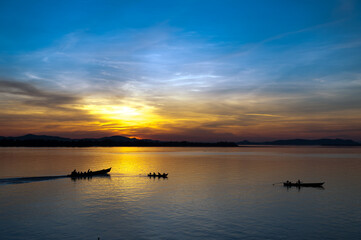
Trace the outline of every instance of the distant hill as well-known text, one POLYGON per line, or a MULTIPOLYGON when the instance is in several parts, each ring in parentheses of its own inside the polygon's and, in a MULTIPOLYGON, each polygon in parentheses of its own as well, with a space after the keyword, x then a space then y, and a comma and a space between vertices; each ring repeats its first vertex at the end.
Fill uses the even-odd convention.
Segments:
POLYGON ((77 139, 65 138, 54 136, 41 135, 27 134, 27 135, 16 137, 4 137, 0 136, 0 146, 13 146, 36 147, 73 147, 112 146, 157 146, 180 147, 232 147, 252 145, 257 145, 296 146, 361 146, 361 143, 352 140, 342 139, 319 139, 315 140, 299 139, 280 140, 261 142, 253 142, 245 140, 237 143, 231 142, 222 142, 212 143, 196 142, 180 141, 182 142, 170 141, 164 141, 145 139, 130 138, 122 136, 114 136, 98 138, 89 138, 77 139))
POLYGON ((104 137, 97 140, 103 141, 103 140, 107 141, 107 140, 111 141, 124 142, 135 142, 139 140, 135 138, 130 138, 122 136, 113 136, 109 137, 104 137))
POLYGON ((238 142, 239 145, 284 145, 303 146, 361 146, 361 144, 357 142, 352 140, 342 139, 319 139, 315 140, 299 139, 291 139, 287 140, 281 140, 262 142, 250 142, 246 140, 244 141, 238 142))
POLYGON ((8 137, 8 139, 13 139, 25 141, 30 140, 28 141, 39 140, 58 141, 69 141, 73 140, 69 138, 65 138, 53 136, 41 135, 28 134, 23 136, 17 137, 8 137))
POLYGON ((19 147, 88 147, 101 146, 105 147, 112 146, 155 146, 178 147, 237 147, 238 145, 233 142, 221 142, 213 143, 193 142, 181 141, 183 142, 165 141, 161 141, 148 139, 144 139, 130 138, 122 136, 115 136, 99 138, 89 138, 79 139, 63 138, 54 136, 27 134, 27 135, 16 137, 0 137, 0 146, 5 147, 12 147, 10 146, 19 147))

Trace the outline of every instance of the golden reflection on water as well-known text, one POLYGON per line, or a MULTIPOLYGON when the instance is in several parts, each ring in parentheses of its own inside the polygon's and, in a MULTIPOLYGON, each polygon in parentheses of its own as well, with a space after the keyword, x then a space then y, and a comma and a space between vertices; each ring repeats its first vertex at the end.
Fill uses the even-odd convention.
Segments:
MULTIPOLYGON (((287 239, 292 239, 295 233, 285 226, 291 225, 301 232, 309 226, 318 226, 332 237, 340 231, 333 226, 340 226, 352 233, 348 239, 358 235, 361 216, 359 205, 360 192, 354 191, 360 187, 361 156, 359 148, 259 148, 148 148, 126 147, 103 148, 0 148, 0 178, 8 177, 43 176, 67 174, 75 168, 80 171, 105 169, 112 166, 109 178, 97 177, 72 181, 69 177, 50 181, 0 186, 0 213, 0 220, 8 236, 21 233, 34 236, 49 236, 54 233, 61 237, 66 236, 70 239, 92 239, 100 233, 103 239, 118 239, 120 235, 130 239, 140 239, 146 235, 156 239, 175 239, 185 239, 190 236, 196 238, 200 233, 203 239, 212 239, 218 228, 222 230, 218 239, 237 239, 250 238, 252 234, 260 233, 259 239, 265 239, 270 233, 277 237, 281 234, 287 239), (272 183, 287 180, 297 180, 297 178, 307 181, 326 180, 325 191, 311 189, 287 189, 281 186, 272 186, 272 183), (146 173, 151 172, 169 172, 169 179, 147 178, 146 173)), ((309 233, 307 239, 313 239, 309 233)))
MULTIPOLYGON (((101 147, 97 148, 2 148, 0 152, 0 177, 18 177, 60 175, 70 173, 75 167, 78 171, 97 170, 112 167, 111 175, 133 176, 145 175, 150 172, 166 172, 174 180, 186 181, 193 176, 208 178, 211 182, 215 179, 220 178, 225 179, 234 177, 239 178, 241 173, 241 177, 252 179, 252 174, 264 179, 276 177, 278 173, 285 177, 292 177, 303 175, 314 175, 325 170, 322 160, 327 160, 328 166, 327 171, 335 165, 334 171, 341 171, 335 161, 350 156, 359 156, 360 148, 319 148, 311 147, 289 148, 285 147, 227 148, 175 148, 147 147, 101 147), (309 167, 314 160, 321 160, 310 169, 309 167)), ((357 162, 350 161, 344 164, 357 164, 357 162)))

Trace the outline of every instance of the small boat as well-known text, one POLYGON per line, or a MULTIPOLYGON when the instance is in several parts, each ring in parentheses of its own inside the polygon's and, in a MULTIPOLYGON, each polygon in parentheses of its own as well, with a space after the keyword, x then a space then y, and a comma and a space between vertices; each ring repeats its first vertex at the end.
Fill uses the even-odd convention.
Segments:
POLYGON ((107 168, 109 169, 105 169, 96 171, 80 172, 76 172, 74 171, 70 174, 66 176, 74 178, 81 177, 88 177, 97 176, 106 175, 110 172, 111 168, 107 168))
POLYGON ((154 177, 163 178, 167 178, 168 174, 169 173, 166 173, 162 174, 148 174, 148 177, 154 177))
POLYGON ((290 182, 283 182, 283 185, 287 187, 322 187, 322 185, 326 182, 315 183, 311 183, 295 182, 296 183, 290 182))

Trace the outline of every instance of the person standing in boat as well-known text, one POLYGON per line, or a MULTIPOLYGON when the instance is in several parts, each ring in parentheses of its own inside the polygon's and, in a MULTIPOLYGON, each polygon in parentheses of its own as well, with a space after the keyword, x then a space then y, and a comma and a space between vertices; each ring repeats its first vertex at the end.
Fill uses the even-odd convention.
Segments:
POLYGON ((299 184, 301 184, 301 181, 299 180, 296 182, 299 184))

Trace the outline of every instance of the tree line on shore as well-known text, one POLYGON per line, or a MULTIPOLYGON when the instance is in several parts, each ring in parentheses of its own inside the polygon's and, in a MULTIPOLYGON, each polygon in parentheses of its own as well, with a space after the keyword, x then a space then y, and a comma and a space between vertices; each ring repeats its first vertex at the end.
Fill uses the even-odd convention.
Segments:
POLYGON ((342 139, 318 139, 314 140, 302 139, 298 139, 280 140, 264 142, 251 142, 246 140, 238 142, 201 142, 179 141, 163 141, 147 139, 142 139, 130 138, 122 136, 117 136, 98 138, 91 138, 75 139, 52 136, 27 134, 19 137, 0 137, 0 146, 5 147, 97 147, 129 146, 152 147, 221 147, 257 146, 265 145, 288 146, 361 146, 361 143, 352 140, 342 139))

